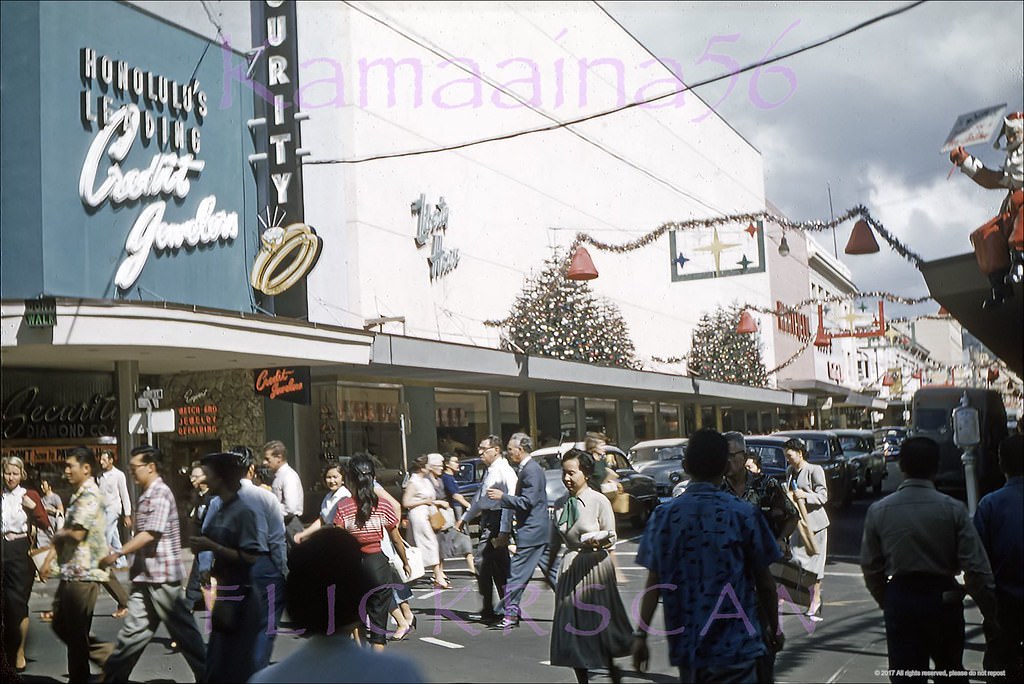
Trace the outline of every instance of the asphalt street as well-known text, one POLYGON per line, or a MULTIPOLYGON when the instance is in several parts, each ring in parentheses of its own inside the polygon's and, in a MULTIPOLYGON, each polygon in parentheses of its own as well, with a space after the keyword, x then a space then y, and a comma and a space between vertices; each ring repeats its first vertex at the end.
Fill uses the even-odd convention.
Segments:
MULTIPOLYGON (((506 631, 485 629, 466 618, 480 608, 474 584, 462 561, 450 560, 446 566, 454 588, 436 592, 426 584, 417 585, 412 606, 418 617, 418 627, 406 641, 389 643, 388 652, 411 658, 431 682, 575 682, 572 670, 548 665, 553 595, 538 577, 529 586, 523 603, 525 618, 518 628, 506 631)), ((777 661, 777 682, 887 682, 881 672, 888 667, 882 614, 864 588, 858 565, 860 539, 864 515, 873 498, 856 499, 850 508, 833 514, 824 587, 823 622, 811 624, 788 607, 782 622, 787 642, 777 661)), ((24 675, 25 682, 66 682, 65 648, 46 623, 39 622, 39 613, 49 608, 56 581, 35 585, 30 606, 32 612, 28 650, 28 668, 24 675)), ((183 657, 172 650, 168 635, 162 627, 133 672, 134 682, 192 681, 183 657)), ((619 565, 629 581, 619 589, 631 615, 636 615, 636 601, 645 581, 645 570, 635 565, 635 552, 641 531, 626 527, 616 548, 619 565)), ((669 663, 664 637, 650 636, 651 657, 649 672, 634 672, 628 658, 617 661, 626 682, 677 682, 677 672, 669 663)), ((965 668, 980 670, 984 644, 979 611, 968 598, 965 668)), ((104 592, 97 605, 93 632, 100 639, 114 640, 121 621, 110 617, 116 605, 104 592)), ((275 661, 297 649, 302 640, 293 636, 278 636, 273 657, 275 661)), ((900 477, 893 463, 882 494, 893 491, 900 477)), ((201 630, 206 626, 206 613, 196 613, 201 630)), ((598 683, 611 680, 600 672, 591 678, 598 683)), ((663 628, 660 608, 654 624, 663 628)))

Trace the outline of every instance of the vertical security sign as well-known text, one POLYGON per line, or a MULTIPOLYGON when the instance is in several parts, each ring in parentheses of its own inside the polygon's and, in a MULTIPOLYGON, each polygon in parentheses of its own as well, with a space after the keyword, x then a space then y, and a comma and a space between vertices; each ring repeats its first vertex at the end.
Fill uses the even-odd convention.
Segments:
POLYGON ((261 248, 255 259, 250 280, 254 289, 276 299, 270 306, 279 314, 303 317, 307 313, 305 277, 315 265, 321 250, 321 241, 312 228, 304 223, 300 157, 309 153, 301 148, 299 122, 306 117, 297 112, 298 67, 295 2, 280 0, 252 0, 253 43, 256 47, 251 55, 256 117, 250 123, 258 153, 253 158, 260 206, 266 207, 260 219, 264 229, 261 235, 261 248))

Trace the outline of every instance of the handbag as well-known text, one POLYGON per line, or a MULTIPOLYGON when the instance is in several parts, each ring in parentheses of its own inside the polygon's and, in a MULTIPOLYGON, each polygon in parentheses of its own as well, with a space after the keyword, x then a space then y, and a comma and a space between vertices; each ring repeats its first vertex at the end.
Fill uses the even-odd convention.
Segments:
POLYGON ((403 538, 403 544, 407 561, 410 569, 409 576, 406 575, 402 563, 401 557, 396 553, 389 561, 401 579, 403 583, 408 583, 418 579, 424 576, 425 571, 420 550, 416 547, 410 546, 403 538))
POLYGON ((437 507, 431 506, 432 511, 429 515, 429 520, 432 528, 436 533, 447 528, 447 521, 443 513, 437 507))

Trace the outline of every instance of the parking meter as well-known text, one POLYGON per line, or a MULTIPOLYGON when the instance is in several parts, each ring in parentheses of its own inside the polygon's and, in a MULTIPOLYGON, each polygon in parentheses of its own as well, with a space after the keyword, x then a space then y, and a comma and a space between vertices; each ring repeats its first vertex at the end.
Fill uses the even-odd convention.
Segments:
POLYGON ((965 470, 965 485, 967 492, 969 514, 973 516, 978 503, 974 448, 981 443, 979 411, 970 405, 966 390, 961 398, 960 405, 952 411, 953 431, 954 444, 963 451, 961 460, 965 470))

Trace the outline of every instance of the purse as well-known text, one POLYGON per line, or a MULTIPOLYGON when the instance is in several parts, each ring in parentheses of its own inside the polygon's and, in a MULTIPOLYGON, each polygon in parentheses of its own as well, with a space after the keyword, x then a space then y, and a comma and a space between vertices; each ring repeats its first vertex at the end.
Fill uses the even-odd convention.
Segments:
POLYGON ((447 528, 447 521, 443 513, 436 507, 432 506, 432 511, 429 516, 429 520, 432 528, 436 533, 447 528))
POLYGON ((420 550, 416 547, 410 546, 403 538, 403 544, 405 549, 405 553, 410 569, 410 575, 406 575, 403 567, 401 558, 396 552, 389 561, 401 579, 403 583, 408 583, 418 579, 424 576, 425 571, 420 550))
POLYGON ((779 586, 780 598, 786 598, 794 604, 806 607, 810 607, 811 597, 811 592, 817 581, 817 577, 815 573, 806 570, 792 562, 784 561, 770 565, 770 572, 779 586))

